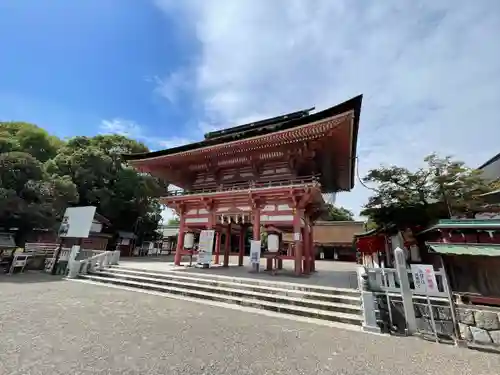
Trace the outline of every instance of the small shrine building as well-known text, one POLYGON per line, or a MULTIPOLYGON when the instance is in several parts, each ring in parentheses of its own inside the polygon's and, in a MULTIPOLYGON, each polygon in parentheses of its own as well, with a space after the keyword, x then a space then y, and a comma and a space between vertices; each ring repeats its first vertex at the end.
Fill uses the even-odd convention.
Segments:
MULTIPOLYGON (((185 249, 185 241, 189 234, 205 229, 214 229, 216 233, 216 263, 222 233, 226 234, 223 257, 223 265, 228 266, 232 234, 239 234, 239 266, 243 265, 245 232, 251 225, 254 239, 261 239, 261 230, 293 233, 293 251, 268 250, 276 260, 293 259, 295 274, 308 274, 315 270, 312 231, 313 222, 317 219, 325 203, 322 194, 351 190, 354 185, 357 136, 362 100, 361 95, 333 107, 314 113, 314 108, 295 112, 206 134, 202 141, 160 151, 123 156, 138 171, 149 173, 180 189, 175 191, 166 191, 160 202, 177 212, 180 218, 179 233, 174 263, 180 265, 182 255, 190 254, 185 249)), ((272 266, 272 260, 268 259, 267 266, 269 270, 272 266)))

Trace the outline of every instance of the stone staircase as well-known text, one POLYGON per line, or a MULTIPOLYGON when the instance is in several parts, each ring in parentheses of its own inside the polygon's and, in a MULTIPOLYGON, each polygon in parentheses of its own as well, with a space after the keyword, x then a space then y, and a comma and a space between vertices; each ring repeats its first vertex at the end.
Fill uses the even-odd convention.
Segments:
POLYGON ((121 266, 114 266, 88 274, 79 276, 95 283, 112 284, 116 286, 160 292, 166 296, 173 294, 187 297, 238 305, 282 313, 358 326, 362 325, 362 316, 360 296, 359 291, 352 289, 343 289, 294 283, 281 282, 257 279, 222 276, 212 274, 192 273, 177 271, 168 271, 156 272, 129 268, 121 266))

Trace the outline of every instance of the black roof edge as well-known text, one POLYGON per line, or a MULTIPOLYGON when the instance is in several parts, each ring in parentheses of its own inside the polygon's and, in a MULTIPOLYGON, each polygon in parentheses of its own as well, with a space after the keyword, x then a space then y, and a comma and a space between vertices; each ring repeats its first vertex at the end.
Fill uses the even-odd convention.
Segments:
POLYGON ((277 116, 258 121, 237 126, 225 129, 209 132, 204 135, 205 139, 212 139, 242 131, 251 130, 249 129, 256 128, 276 124, 298 118, 306 116, 315 108, 313 107, 310 108, 277 116))
POLYGON ((477 168, 478 169, 482 169, 495 162, 500 159, 500 153, 499 153, 487 161, 477 168))
MULTIPOLYGON (((279 130, 286 130, 309 123, 319 121, 325 118, 332 117, 350 111, 354 111, 354 116, 353 139, 351 153, 352 157, 351 164, 351 189, 354 185, 355 177, 355 163, 359 122, 363 94, 361 94, 342 103, 319 112, 287 121, 278 125, 273 129, 262 127, 252 128, 245 133, 245 138, 272 133, 279 130)), ((234 133, 216 138, 206 139, 202 141, 192 143, 168 149, 145 153, 129 154, 123 154, 122 156, 126 161, 139 160, 169 155, 198 149, 204 147, 220 144, 241 138, 236 136, 234 133)))
POLYGON ((107 226, 111 226, 112 225, 109 219, 108 219, 102 215, 96 212, 94 218, 94 219, 107 226))
POLYGON ((363 95, 361 94, 351 99, 353 107, 354 113, 353 131, 351 149, 351 186, 350 184, 351 189, 354 188, 356 178, 357 148, 359 128, 359 125, 361 110, 363 95))

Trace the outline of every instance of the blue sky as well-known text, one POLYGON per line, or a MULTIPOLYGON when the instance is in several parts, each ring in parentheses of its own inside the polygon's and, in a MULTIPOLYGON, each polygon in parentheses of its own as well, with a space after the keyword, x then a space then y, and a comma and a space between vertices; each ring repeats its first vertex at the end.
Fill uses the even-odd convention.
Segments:
MULTIPOLYGON (((145 142, 153 149, 165 148, 201 138, 204 132, 311 106, 324 109, 360 93, 365 95, 358 146, 360 175, 381 164, 397 164, 416 169, 425 155, 433 151, 454 155, 475 167, 499 151, 500 127, 500 2, 493 0, 388 0, 375 2, 368 0, 182 0, 15 0, 0 0, 0 119, 33 122, 62 137, 115 132, 132 136, 145 142)), ((358 184, 353 192, 340 194, 337 202, 357 212, 370 193, 358 184)))

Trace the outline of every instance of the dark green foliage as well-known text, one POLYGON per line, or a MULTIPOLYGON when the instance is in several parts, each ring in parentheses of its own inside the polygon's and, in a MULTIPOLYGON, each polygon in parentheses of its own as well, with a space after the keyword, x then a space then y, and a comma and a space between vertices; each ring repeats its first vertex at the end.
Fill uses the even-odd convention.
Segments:
POLYGON ((463 162, 453 160, 451 157, 440 158, 434 153, 424 159, 426 167, 413 171, 398 166, 382 167, 369 171, 363 181, 374 186, 374 193, 365 205, 361 215, 369 217, 372 223, 385 227, 393 225, 400 227, 425 226, 434 221, 456 215, 471 216, 485 203, 478 195, 492 190, 491 184, 481 178, 481 172, 467 167, 463 162))
POLYGON ((349 210, 343 207, 337 207, 331 204, 326 204, 326 210, 323 216, 323 219, 327 221, 353 221, 354 219, 354 213, 349 210))
POLYGON ((141 143, 119 135, 100 135, 93 137, 75 137, 65 142, 49 134, 44 130, 34 125, 20 122, 0 122, 0 227, 18 228, 24 233, 36 228, 52 228, 68 206, 77 205, 96 205, 97 212, 110 220, 114 230, 136 231, 140 239, 154 239, 157 235, 158 224, 161 218, 161 207, 157 198, 165 189, 164 184, 149 175, 139 173, 124 164, 121 153, 147 152, 147 147, 141 143))

